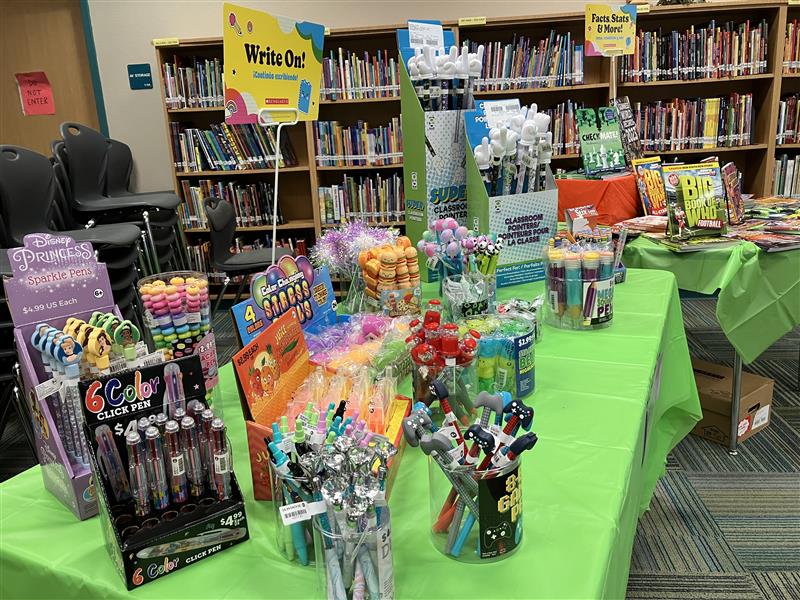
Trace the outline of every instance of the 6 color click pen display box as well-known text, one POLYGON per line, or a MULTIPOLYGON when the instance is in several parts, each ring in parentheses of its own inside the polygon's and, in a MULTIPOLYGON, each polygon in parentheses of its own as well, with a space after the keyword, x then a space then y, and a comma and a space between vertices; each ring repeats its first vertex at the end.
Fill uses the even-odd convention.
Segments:
POLYGON ((243 498, 234 473, 224 422, 206 403, 204 381, 200 358, 191 356, 164 363, 86 379, 77 384, 83 416, 83 436, 94 471, 106 545, 128 588, 132 589, 249 539, 243 498))

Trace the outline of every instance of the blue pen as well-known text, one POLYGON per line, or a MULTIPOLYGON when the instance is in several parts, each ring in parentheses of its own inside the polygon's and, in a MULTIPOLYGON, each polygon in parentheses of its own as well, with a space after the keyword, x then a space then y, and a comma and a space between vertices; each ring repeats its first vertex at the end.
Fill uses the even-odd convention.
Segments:
POLYGON ((277 444, 281 442, 283 438, 283 437, 280 431, 277 423, 272 423, 273 439, 273 441, 277 444))
MULTIPOLYGON (((293 475, 288 467, 289 458, 273 441, 269 445, 275 470, 279 474, 287 478, 286 482, 298 495, 302 500, 302 493, 298 485, 291 478, 293 475)), ((297 553, 299 562, 304 566, 308 564, 308 553, 305 538, 304 529, 300 523, 294 523, 289 526, 291 534, 291 543, 297 553)), ((289 490, 283 489, 284 502, 287 504, 293 503, 289 490)), ((289 545, 289 540, 285 540, 286 544, 286 551, 291 560, 293 552, 289 545)))

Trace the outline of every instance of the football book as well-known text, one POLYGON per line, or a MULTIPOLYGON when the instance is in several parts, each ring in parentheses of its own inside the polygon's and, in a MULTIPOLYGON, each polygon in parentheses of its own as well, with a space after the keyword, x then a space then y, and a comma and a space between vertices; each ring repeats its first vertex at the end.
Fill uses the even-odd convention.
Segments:
POLYGON ((726 232, 727 218, 723 185, 718 162, 706 162, 697 164, 681 165, 664 165, 662 169, 667 201, 668 224, 667 231, 668 238, 673 241, 683 241, 703 237, 717 237, 726 232))

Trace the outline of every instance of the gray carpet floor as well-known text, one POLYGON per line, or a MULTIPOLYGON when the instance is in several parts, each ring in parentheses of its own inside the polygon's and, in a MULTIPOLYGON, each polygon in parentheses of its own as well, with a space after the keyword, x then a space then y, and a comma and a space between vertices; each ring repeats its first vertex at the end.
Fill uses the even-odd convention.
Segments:
MULTIPOLYGON (((765 429, 740 445, 738 456, 730 456, 723 446, 689 435, 675 448, 668 459, 667 474, 658 484, 649 510, 640 520, 634 544, 627 595, 628 599, 800 600, 800 394, 797 389, 798 357, 800 353, 800 330, 795 330, 777 342, 746 370, 775 380, 771 422, 765 429)), ((705 360, 731 366, 734 358, 733 350, 719 329, 714 316, 715 300, 684 300, 682 304, 687 337, 691 354, 705 360)))
MULTIPOLYGON (((658 483, 650 509, 640 520, 634 544, 627 595, 629 600, 764 600, 800 600, 800 394, 796 389, 800 335, 800 328, 781 339, 745 370, 776 380, 770 426, 742 444, 738 457, 729 456, 724 447, 691 435, 684 439, 669 456, 666 476, 658 483)), ((732 365, 733 352, 714 319, 714 300, 684 300, 682 304, 690 352, 703 360, 732 365)), ((0 482, 36 463, 14 414, 0 442, 0 482)), ((213 324, 221 363, 227 362, 238 347, 228 314, 222 311, 213 324)))

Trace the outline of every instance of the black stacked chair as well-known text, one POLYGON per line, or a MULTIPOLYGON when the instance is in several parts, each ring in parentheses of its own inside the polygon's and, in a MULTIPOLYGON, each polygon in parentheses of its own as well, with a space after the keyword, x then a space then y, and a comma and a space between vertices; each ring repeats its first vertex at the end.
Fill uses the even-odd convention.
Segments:
POLYGON ((134 285, 140 274, 135 266, 139 257, 138 244, 141 231, 136 225, 125 223, 99 225, 87 228, 62 230, 55 227, 71 217, 61 213, 58 208, 62 191, 48 158, 25 148, 2 144, 0 148, 0 212, 3 222, 5 243, 10 247, 21 246, 25 235, 29 233, 50 233, 70 236, 77 241, 91 242, 100 260, 106 263, 115 301, 126 316, 136 312, 131 309, 136 297, 134 285))
MULTIPOLYGON (((163 265, 175 255, 179 266, 184 269, 188 268, 188 260, 187 243, 179 223, 178 214, 174 211, 159 211, 150 214, 150 219, 154 240, 158 250, 159 263, 163 265)), ((109 145, 106 174, 106 196, 113 197, 136 196, 130 189, 130 182, 133 169, 132 153, 128 145, 118 140, 108 139, 109 145)), ((172 192, 155 192, 155 194, 172 194, 172 192)))
MULTIPOLYGON (((213 197, 205 199, 204 203, 210 231, 211 266, 216 270, 224 274, 225 278, 212 314, 212 319, 219 307, 232 277, 241 276, 241 281, 234 300, 234 304, 240 300, 242 293, 250 275, 262 271, 272 264, 272 248, 266 248, 236 253, 231 251, 236 226, 234 209, 232 203, 213 197)), ((276 248, 276 260, 285 255, 291 255, 290 250, 283 248, 276 248)))
MULTIPOLYGON (((106 188, 110 141, 98 132, 80 123, 66 122, 61 125, 63 145, 55 144, 55 158, 61 165, 60 169, 68 182, 67 197, 72 208, 76 213, 103 223, 133 222, 140 223, 145 232, 151 264, 148 272, 158 272, 178 262, 173 261, 174 251, 170 248, 163 259, 158 250, 170 247, 174 241, 179 244, 171 233, 156 240, 153 233, 152 221, 167 222, 173 217, 180 200, 173 192, 157 192, 141 194, 107 195, 106 188)), ((121 175, 114 174, 115 183, 124 180, 129 174, 129 168, 125 168, 121 175)), ((171 231, 168 226, 165 231, 171 231)))

